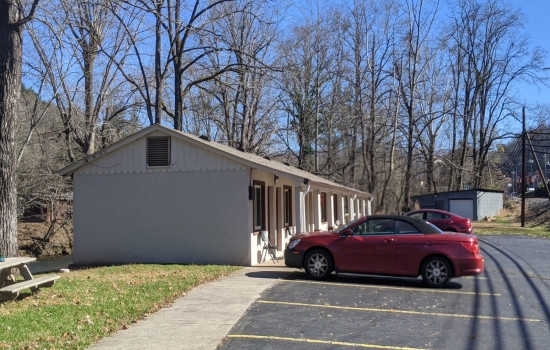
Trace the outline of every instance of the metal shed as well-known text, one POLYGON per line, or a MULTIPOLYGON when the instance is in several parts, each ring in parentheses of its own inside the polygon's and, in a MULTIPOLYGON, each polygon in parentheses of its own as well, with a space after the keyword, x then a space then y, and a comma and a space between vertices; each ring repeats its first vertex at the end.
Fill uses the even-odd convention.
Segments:
POLYGON ((413 197, 413 201, 419 204, 420 208, 425 209, 438 209, 448 211, 457 215, 475 220, 480 220, 486 217, 496 216, 503 207, 503 191, 480 189, 446 192, 417 196, 413 197))

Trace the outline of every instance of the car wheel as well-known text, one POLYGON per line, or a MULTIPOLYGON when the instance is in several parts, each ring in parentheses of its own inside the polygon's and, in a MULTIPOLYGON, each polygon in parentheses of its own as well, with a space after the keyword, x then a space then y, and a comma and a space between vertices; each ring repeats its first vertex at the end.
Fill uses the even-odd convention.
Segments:
POLYGON ((327 279, 331 273, 333 269, 333 265, 332 258, 328 252, 321 250, 313 250, 307 254, 304 265, 306 273, 309 277, 318 280, 327 279))
POLYGON ((422 271, 421 272, 423 280, 428 286, 433 287, 444 287, 449 281, 452 275, 452 269, 450 264, 446 258, 440 257, 432 257, 425 261, 422 267, 422 271))

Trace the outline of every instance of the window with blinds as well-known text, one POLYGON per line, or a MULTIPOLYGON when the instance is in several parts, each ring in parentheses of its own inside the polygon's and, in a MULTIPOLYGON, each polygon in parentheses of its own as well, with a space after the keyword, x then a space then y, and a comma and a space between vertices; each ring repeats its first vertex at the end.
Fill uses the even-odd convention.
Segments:
POLYGON ((147 138, 147 165, 151 167, 170 166, 170 137, 166 136, 159 137, 151 137, 147 138))

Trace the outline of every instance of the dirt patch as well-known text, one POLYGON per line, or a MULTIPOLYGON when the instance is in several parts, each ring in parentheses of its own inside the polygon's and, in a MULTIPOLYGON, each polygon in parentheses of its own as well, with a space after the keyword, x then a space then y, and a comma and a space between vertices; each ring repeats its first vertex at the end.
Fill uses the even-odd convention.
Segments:
MULTIPOLYGON (((547 198, 526 198, 526 223, 532 226, 545 226, 550 227, 550 200, 547 198)), ((513 222, 521 222, 521 198, 515 197, 505 199, 504 208, 501 217, 509 217, 513 219, 513 222)))
POLYGON ((50 256, 64 254, 72 254, 73 244, 73 235, 72 226, 67 222, 60 223, 32 222, 20 222, 18 225, 18 238, 20 255, 30 255, 38 257, 43 256, 50 256))
POLYGON ((531 199, 526 199, 526 221, 533 225, 539 226, 540 225, 550 226, 550 200, 547 198, 533 198, 531 199))

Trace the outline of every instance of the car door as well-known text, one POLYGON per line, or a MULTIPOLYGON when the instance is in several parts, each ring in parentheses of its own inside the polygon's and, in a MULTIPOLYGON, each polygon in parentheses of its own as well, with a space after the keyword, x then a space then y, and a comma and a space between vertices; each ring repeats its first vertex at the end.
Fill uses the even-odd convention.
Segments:
POLYGON ((442 230, 448 229, 447 228, 449 224, 449 217, 445 215, 438 212, 434 212, 428 211, 426 214, 426 220, 433 224, 442 230))
POLYGON ((396 220, 396 248, 395 273, 401 275, 418 276, 419 265, 422 260, 429 252, 431 248, 431 243, 429 239, 429 235, 425 235, 415 226, 412 223, 401 220, 396 220))
POLYGON ((395 242, 395 219, 381 219, 377 218, 364 221, 351 228, 352 234, 342 237, 338 240, 337 255, 337 269, 344 272, 375 273, 388 273, 394 269, 396 249, 395 242))

